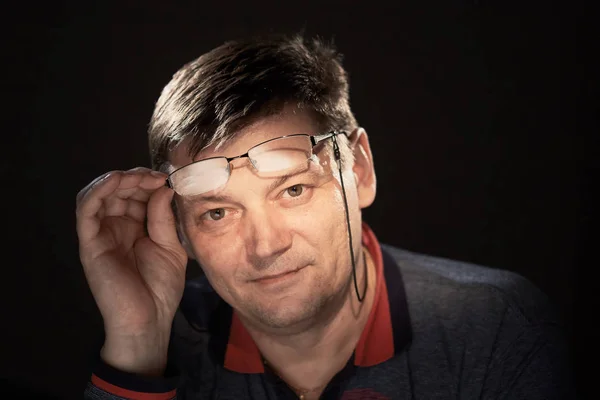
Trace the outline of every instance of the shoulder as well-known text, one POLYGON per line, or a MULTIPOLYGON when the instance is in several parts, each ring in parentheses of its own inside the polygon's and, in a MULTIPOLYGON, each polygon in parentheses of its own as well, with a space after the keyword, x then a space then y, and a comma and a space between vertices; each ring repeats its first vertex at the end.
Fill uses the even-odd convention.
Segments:
POLYGON ((428 315, 432 313, 442 318, 458 318, 463 317, 478 318, 484 316, 488 319, 495 314, 504 314, 508 311, 523 323, 536 325, 556 322, 556 315, 550 301, 542 291, 522 275, 506 270, 409 251, 383 244, 381 249, 392 257, 401 273, 410 310, 411 316, 428 315))
MULTIPOLYGON (((382 245, 386 270, 399 271, 401 289, 391 288, 386 278, 389 293, 404 291, 412 340, 398 360, 408 360, 416 389, 429 393, 433 390, 445 391, 454 388, 456 398, 459 392, 469 397, 502 398, 570 398, 573 390, 570 349, 566 339, 564 326, 550 300, 532 282, 514 272, 404 250, 382 245)), ((389 306, 398 296, 391 294, 389 306)))

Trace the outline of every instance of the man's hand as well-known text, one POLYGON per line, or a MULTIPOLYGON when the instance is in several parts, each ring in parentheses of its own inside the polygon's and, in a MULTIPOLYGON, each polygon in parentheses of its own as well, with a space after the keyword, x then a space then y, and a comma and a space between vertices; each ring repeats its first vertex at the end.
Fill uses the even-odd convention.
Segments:
POLYGON ((77 194, 77 227, 80 257, 89 286, 103 318, 106 339, 100 355, 107 364, 124 371, 147 375, 160 375, 164 371, 172 322, 183 293, 187 255, 177 236, 174 216, 170 204, 174 192, 163 185, 167 175, 141 167, 126 171, 114 171, 99 177, 77 194))

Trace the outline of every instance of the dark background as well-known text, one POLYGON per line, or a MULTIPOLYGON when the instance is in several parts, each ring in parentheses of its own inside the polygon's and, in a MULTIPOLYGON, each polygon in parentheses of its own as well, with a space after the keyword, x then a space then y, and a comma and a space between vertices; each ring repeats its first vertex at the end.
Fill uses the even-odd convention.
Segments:
POLYGON ((15 4, 3 16, 3 67, 3 97, 8 106, 2 134, 4 249, 0 354, 1 390, 19 387, 63 399, 80 398, 89 373, 88 368, 102 334, 102 324, 79 264, 75 227, 75 194, 102 172, 149 164, 145 129, 161 89, 180 66, 226 40, 257 33, 306 31, 308 36, 318 34, 335 40, 350 76, 352 109, 370 136, 379 183, 377 200, 363 215, 382 241, 415 251, 511 270, 526 276, 546 293, 564 318, 570 345, 584 339, 576 325, 577 279, 587 246, 592 163, 577 102, 591 84, 575 46, 584 10, 578 6, 528 5, 481 1, 459 2, 420 2, 389 7, 370 2, 354 5, 343 2, 320 4, 316 2, 260 3, 237 1, 174 5, 152 2, 136 7, 115 1, 98 4, 15 4))

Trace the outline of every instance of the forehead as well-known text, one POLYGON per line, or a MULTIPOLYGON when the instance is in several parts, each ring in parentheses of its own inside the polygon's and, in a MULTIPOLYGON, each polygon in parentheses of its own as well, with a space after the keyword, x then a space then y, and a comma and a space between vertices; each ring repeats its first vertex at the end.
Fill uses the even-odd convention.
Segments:
POLYGON ((298 108, 285 107, 281 113, 260 119, 253 123, 234 133, 233 137, 220 146, 211 146, 195 155, 193 158, 189 156, 185 142, 170 153, 172 168, 176 169, 198 160, 219 156, 232 157, 245 153, 252 147, 264 141, 286 135, 297 134, 308 134, 310 135, 322 133, 317 131, 319 126, 309 113, 296 109, 298 108))

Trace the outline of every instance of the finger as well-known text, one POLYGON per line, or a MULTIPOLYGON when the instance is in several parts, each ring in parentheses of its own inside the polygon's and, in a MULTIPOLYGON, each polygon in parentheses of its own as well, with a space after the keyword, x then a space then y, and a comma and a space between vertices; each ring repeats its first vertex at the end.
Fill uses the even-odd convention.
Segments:
POLYGON ((117 173, 121 175, 121 179, 119 183, 119 189, 126 189, 133 188, 142 181, 142 174, 144 173, 148 174, 151 170, 143 167, 139 167, 126 171, 112 171, 105 174, 101 175, 95 179, 78 193, 76 197, 76 204, 79 205, 85 196, 87 194, 98 184, 113 176, 117 173))
POLYGON ((129 202, 128 207, 126 214, 129 217, 143 224, 146 220, 147 214, 147 203, 143 202, 133 201, 134 202, 129 202))
POLYGON ((76 197, 76 206, 78 206, 87 193, 95 186, 101 182, 103 182, 108 178, 118 172, 119 171, 111 171, 101 175, 96 178, 81 190, 78 193, 76 197))
POLYGON ((129 217, 139 222, 145 222, 146 214, 147 207, 146 202, 138 201, 130 199, 122 199, 115 196, 111 196, 105 200, 105 206, 101 218, 113 216, 124 217, 129 217))
POLYGON ((119 171, 114 171, 94 181, 78 194, 78 204, 76 210, 76 224, 77 232, 80 242, 84 243, 96 236, 100 228, 100 220, 98 216, 99 211, 104 207, 104 199, 114 192, 119 185, 121 174, 119 171))
POLYGON ((76 197, 76 204, 78 205, 86 194, 99 182, 117 173, 121 174, 124 178, 121 183, 120 189, 126 189, 135 187, 137 185, 141 185, 141 188, 148 190, 149 189, 154 189, 165 183, 167 176, 167 174, 158 171, 154 171, 148 168, 142 167, 137 167, 126 171, 111 171, 96 178, 79 192, 76 197))
POLYGON ((181 247, 177 234, 175 218, 171 207, 171 203, 174 193, 172 189, 164 187, 157 190, 151 197, 148 203, 148 218, 147 225, 149 237, 157 244, 168 249, 176 249, 181 247))
POLYGON ((166 180, 168 176, 167 174, 157 171, 152 170, 149 174, 144 175, 142 182, 140 183, 140 187, 144 189, 154 189, 158 186, 155 185, 165 186, 166 180))
POLYGON ((167 175, 163 173, 146 169, 139 168, 131 170, 125 172, 123 176, 123 180, 120 186, 120 189, 131 189, 137 187, 146 190, 154 190, 164 185, 166 181, 167 175))
MULTIPOLYGON (((153 191, 164 185, 167 175, 144 167, 139 167, 126 171, 112 171, 97 178, 79 192, 76 199, 77 207, 77 231, 80 241, 86 242, 96 236, 100 228, 100 221, 107 213, 104 207, 105 199, 116 193, 118 197, 131 196, 135 200, 148 201, 153 191), (124 196, 119 196, 120 192, 124 196)), ((123 215, 127 211, 119 211, 113 208, 111 214, 123 215)), ((136 217, 139 213, 138 208, 133 208, 136 217)))
POLYGON ((144 189, 138 186, 132 188, 126 189, 118 189, 115 193, 116 196, 124 200, 130 199, 138 201, 147 202, 152 194, 156 189, 144 189))
POLYGON ((138 166, 125 171, 123 172, 127 174, 130 173, 139 173, 143 174, 148 173, 152 171, 151 169, 146 167, 138 166))
POLYGON ((139 167, 128 171, 124 172, 123 180, 116 195, 123 199, 132 198, 139 201, 148 201, 153 192, 159 187, 164 186, 168 175, 164 173, 152 170, 143 167, 139 167))

